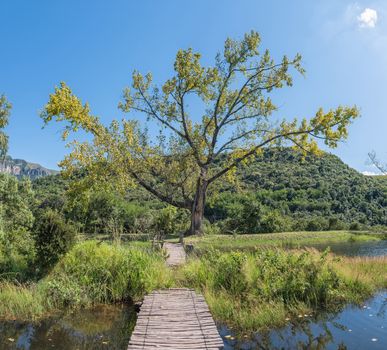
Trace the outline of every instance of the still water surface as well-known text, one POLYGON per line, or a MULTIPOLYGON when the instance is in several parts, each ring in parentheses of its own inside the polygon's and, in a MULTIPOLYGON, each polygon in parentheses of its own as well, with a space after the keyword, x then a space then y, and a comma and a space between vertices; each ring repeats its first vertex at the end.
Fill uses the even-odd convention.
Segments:
POLYGON ((90 309, 77 310, 75 312, 48 318, 36 323, 25 323, 16 321, 0 323, 0 349, 5 350, 12 349, 35 350, 57 349, 68 350, 77 349, 81 350, 92 349, 126 349, 128 345, 130 335, 135 324, 136 317, 136 313, 133 307, 122 305, 107 306, 103 305, 90 309))
POLYGON ((329 247, 332 252, 339 255, 352 256, 387 256, 387 240, 377 240, 379 241, 353 242, 334 242, 330 243, 316 244, 308 245, 309 247, 313 247, 319 250, 324 250, 329 247))
POLYGON ((220 332, 224 340, 225 346, 225 350, 238 349, 248 350, 253 349, 332 349, 380 350, 387 350, 387 292, 377 294, 360 307, 349 306, 339 313, 335 315, 331 314, 320 315, 313 319, 305 318, 297 324, 290 324, 282 329, 274 330, 264 333, 258 333, 250 340, 240 340, 229 338, 234 334, 230 330, 223 326, 219 327, 220 332))

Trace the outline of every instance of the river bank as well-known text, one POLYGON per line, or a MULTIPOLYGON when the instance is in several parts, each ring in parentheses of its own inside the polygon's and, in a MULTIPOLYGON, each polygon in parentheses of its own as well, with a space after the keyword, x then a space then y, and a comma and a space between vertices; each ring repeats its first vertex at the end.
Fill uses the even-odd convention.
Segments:
MULTIPOLYGON (((229 327, 235 336, 254 335, 256 331, 264 332, 296 322, 306 314, 310 318, 326 312, 339 312, 349 304, 359 305, 379 290, 387 287, 387 257, 341 257, 327 252, 321 253, 314 249, 291 249, 275 246, 254 250, 238 251, 203 250, 201 254, 191 256, 185 265, 172 271, 165 267, 163 254, 151 250, 149 246, 126 243, 120 246, 93 241, 79 243, 63 258, 45 278, 37 282, 23 285, 7 282, 0 283, 0 313, 3 326, 12 322, 27 324, 32 321, 41 322, 59 313, 75 312, 79 309, 88 310, 95 305, 125 303, 129 305, 153 289, 173 287, 192 287, 203 293, 216 321, 229 327)), ((366 235, 357 242, 376 242, 380 238, 366 235)))

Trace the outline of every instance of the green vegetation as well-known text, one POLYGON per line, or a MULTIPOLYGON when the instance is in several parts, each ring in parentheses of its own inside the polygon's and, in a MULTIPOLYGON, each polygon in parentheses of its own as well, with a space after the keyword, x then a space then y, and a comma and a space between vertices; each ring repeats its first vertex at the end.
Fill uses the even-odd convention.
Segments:
POLYGON ((336 310, 349 302, 360 302, 378 289, 387 287, 387 258, 339 258, 327 253, 322 254, 312 250, 286 251, 278 248, 262 248, 256 252, 223 252, 212 249, 199 256, 193 255, 186 264, 173 272, 167 268, 161 255, 146 248, 128 245, 121 246, 93 241, 88 241, 77 244, 59 261, 48 275, 38 282, 26 285, 15 285, 5 281, 0 284, 0 318, 15 319, 35 319, 64 308, 85 307, 101 303, 110 303, 141 300, 144 295, 154 289, 181 286, 196 288, 204 294, 214 316, 218 320, 226 323, 242 333, 284 324, 287 318, 297 319, 299 315, 316 313, 322 310, 336 310))
POLYGON ((89 241, 78 245, 68 253, 45 279, 43 285, 46 294, 56 307, 87 305, 95 303, 108 303, 121 301, 140 300, 145 293, 157 288, 170 286, 171 282, 170 275, 162 257, 154 253, 148 253, 140 249, 126 248, 93 241, 89 241))
POLYGON ((172 277, 161 255, 154 252, 148 252, 140 248, 123 247, 94 241, 87 241, 76 245, 58 262, 50 273, 39 282, 27 285, 15 285, 8 282, 0 282, 0 318, 11 318, 30 319, 42 316, 46 313, 65 308, 85 307, 101 303, 111 303, 129 301, 138 301, 147 293, 154 289, 172 286, 172 277))
MULTIPOLYGON (((384 177, 367 177, 350 168, 334 155, 326 154, 320 157, 308 156, 303 160, 297 152, 287 149, 279 153, 274 150, 267 151, 237 172, 237 187, 226 184, 220 185, 217 193, 209 193, 205 214, 211 225, 206 222, 204 229, 206 233, 251 233, 297 231, 344 230, 366 230, 373 225, 387 225, 387 183, 384 177)), ((130 189, 123 195, 112 191, 94 190, 83 196, 72 192, 65 194, 70 182, 59 176, 51 176, 32 181, 38 206, 44 209, 49 208, 59 211, 66 219, 74 222, 80 231, 86 234, 111 234, 113 230, 122 233, 138 233, 151 235, 157 231, 165 231, 169 234, 178 234, 188 228, 189 217, 188 212, 163 205, 140 188, 130 189), (174 223, 166 231, 164 220, 169 220, 174 223), (163 213, 160 208, 167 208, 163 213)))
POLYGON ((212 222, 218 223, 222 231, 245 233, 299 231, 339 230, 352 228, 361 229, 370 225, 387 225, 387 177, 371 177, 362 175, 342 162, 338 157, 325 153, 321 157, 307 156, 304 160, 300 154, 290 149, 279 151, 274 149, 268 150, 237 172, 237 186, 224 184, 218 194, 209 197, 206 217, 212 222))
POLYGON ((2 282, 0 285, 0 319, 11 319, 32 320, 42 316, 47 310, 46 301, 44 295, 37 290, 35 285, 26 286, 16 285, 6 282, 2 282))
POLYGON ((76 231, 71 223, 66 223, 60 214, 55 211, 49 209, 43 212, 38 216, 34 227, 36 258, 37 265, 44 269, 53 266, 59 259, 59 258, 69 250, 75 241, 76 231))
POLYGON ((362 301, 377 289, 387 287, 387 258, 336 258, 327 254, 321 254, 314 251, 286 251, 275 249, 266 249, 253 253, 235 252, 223 253, 216 251, 209 252, 199 258, 193 258, 186 265, 182 267, 179 281, 181 285, 193 287, 203 292, 215 319, 231 326, 237 331, 246 333, 275 326, 280 326, 286 323, 286 318, 298 319, 307 314, 315 314, 321 310, 328 311, 336 310, 348 302, 358 302, 362 301))
POLYGON ((196 251, 203 252, 215 249, 223 251, 242 250, 259 250, 265 247, 292 248, 301 248, 309 245, 321 243, 351 242, 360 241, 376 241, 387 237, 385 234, 376 234, 371 232, 343 231, 322 231, 318 232, 290 232, 267 234, 241 235, 211 235, 198 238, 196 237, 188 237, 185 242, 188 244, 194 244, 196 251))

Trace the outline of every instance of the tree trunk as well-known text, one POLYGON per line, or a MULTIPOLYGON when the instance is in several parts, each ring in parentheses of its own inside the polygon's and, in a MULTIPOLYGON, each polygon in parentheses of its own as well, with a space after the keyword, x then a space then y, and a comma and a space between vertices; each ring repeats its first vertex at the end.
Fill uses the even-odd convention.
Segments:
POLYGON ((186 235, 203 235, 203 230, 202 226, 204 215, 204 211, 206 199, 206 194, 208 183, 206 177, 206 170, 202 169, 200 176, 197 182, 196 192, 191 211, 191 225, 186 235))

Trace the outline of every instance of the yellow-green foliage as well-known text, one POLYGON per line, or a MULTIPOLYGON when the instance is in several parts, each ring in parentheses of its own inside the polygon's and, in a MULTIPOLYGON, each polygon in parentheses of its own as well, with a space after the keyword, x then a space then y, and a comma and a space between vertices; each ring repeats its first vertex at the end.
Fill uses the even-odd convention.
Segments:
POLYGON ((162 257, 154 253, 150 254, 144 250, 127 248, 94 241, 88 241, 77 245, 56 265, 54 269, 42 284, 45 293, 55 306, 74 305, 85 305, 93 303, 110 302, 129 300, 136 300, 142 298, 145 293, 157 288, 168 287, 171 283, 171 277, 162 257))

